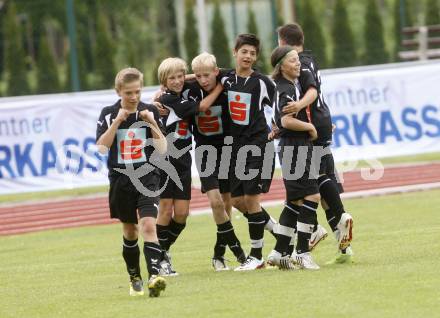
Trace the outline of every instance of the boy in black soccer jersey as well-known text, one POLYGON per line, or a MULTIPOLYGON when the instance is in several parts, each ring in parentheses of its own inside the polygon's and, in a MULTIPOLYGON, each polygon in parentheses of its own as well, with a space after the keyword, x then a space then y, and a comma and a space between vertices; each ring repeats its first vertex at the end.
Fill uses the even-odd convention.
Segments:
POLYGON ((262 208, 260 204, 260 194, 268 190, 267 182, 261 177, 271 178, 272 159, 266 160, 267 164, 263 165, 266 146, 268 139, 268 130, 265 115, 265 107, 271 107, 275 84, 269 78, 253 70, 252 67, 256 60, 259 52, 260 43, 258 38, 252 34, 242 34, 237 37, 234 49, 234 54, 236 65, 235 70, 222 72, 221 81, 228 95, 228 107, 231 120, 231 134, 233 138, 233 148, 230 169, 230 181, 232 204, 242 212, 247 211, 247 215, 252 248, 246 262, 234 270, 238 271, 253 270, 264 267, 264 262, 262 255, 264 228, 270 217, 262 208))
POLYGON ((318 132, 318 138, 314 142, 314 146, 324 147, 325 154, 321 159, 318 183, 320 192, 322 198, 321 203, 326 213, 326 217, 330 226, 333 231, 338 242, 340 255, 335 259, 335 263, 342 263, 351 262, 351 258, 352 252, 351 248, 353 221, 351 215, 345 212, 340 196, 343 191, 342 185, 337 180, 334 164, 334 160, 330 148, 332 140, 332 125, 330 112, 321 92, 321 81, 318 67, 310 51, 304 51, 304 35, 301 27, 297 24, 288 24, 278 29, 278 35, 279 45, 291 45, 299 54, 301 65, 301 73, 299 79, 302 88, 305 94, 299 101, 292 103, 283 110, 287 113, 297 113, 307 105, 311 105, 311 120, 318 132))
MULTIPOLYGON (((246 257, 239 241, 235 234, 234 229, 230 221, 231 207, 230 190, 228 176, 220 171, 223 144, 225 136, 230 136, 230 118, 228 110, 227 95, 223 92, 206 112, 197 112, 192 121, 195 144, 196 162, 199 169, 201 184, 201 191, 208 196, 213 213, 214 220, 217 225, 217 239, 212 260, 212 265, 216 271, 229 270, 224 258, 226 245, 230 248, 240 263, 245 261, 246 257)), ((191 84, 186 92, 188 99, 196 101, 200 101, 216 87, 219 71, 214 54, 203 53, 193 58, 192 67, 197 82, 191 84)))
POLYGON ((185 76, 187 69, 186 62, 179 58, 167 58, 159 65, 158 72, 159 82, 165 87, 166 91, 159 97, 159 101, 163 106, 169 110, 169 114, 162 118, 165 128, 167 136, 177 151, 184 151, 183 155, 176 158, 175 154, 169 153, 168 159, 177 171, 182 188, 172 180, 165 170, 161 172, 161 188, 165 188, 160 195, 159 213, 157 221, 157 230, 159 241, 166 254, 168 262, 163 262, 161 266, 166 267, 166 272, 170 275, 176 275, 175 271, 171 268, 168 251, 170 247, 176 240, 185 227, 187 217, 189 213, 189 207, 191 196, 191 163, 192 161, 190 151, 192 143, 190 127, 190 118, 200 111, 206 111, 216 99, 223 89, 220 83, 213 89, 211 93, 202 100, 196 101, 185 98, 182 93, 185 89, 184 84, 185 76))
POLYGON ((140 253, 138 245, 138 213, 140 224, 140 231, 144 241, 143 249, 149 275, 148 287, 150 297, 156 297, 165 289, 166 283, 163 277, 158 276, 160 271, 159 263, 162 256, 156 233, 156 222, 158 198, 154 192, 159 188, 159 174, 158 169, 153 167, 153 170, 140 178, 143 189, 135 186, 129 176, 120 172, 128 165, 132 165, 136 170, 146 166, 152 167, 148 163, 154 150, 162 153, 166 152, 167 143, 158 125, 159 115, 157 110, 154 106, 140 102, 140 98, 143 81, 143 75, 136 68, 125 68, 118 73, 115 80, 115 87, 120 99, 114 105, 105 107, 101 112, 97 125, 96 142, 103 152, 109 150, 108 159, 109 178, 110 182, 109 201, 111 217, 119 219, 122 223, 123 237, 123 255, 130 278, 130 296, 136 296, 144 294, 139 262, 140 253), (147 142, 153 138, 152 145, 147 142))
POLYGON ((300 64, 298 54, 291 46, 281 46, 274 50, 271 57, 271 62, 274 69, 273 78, 277 86, 277 91, 275 103, 275 118, 276 124, 279 128, 280 147, 279 156, 283 173, 283 179, 286 190, 286 201, 298 207, 297 209, 284 209, 280 216, 279 223, 277 227, 277 241, 275 247, 268 256, 268 263, 287 269, 293 268, 292 263, 296 263, 303 269, 319 269, 318 265, 313 261, 309 248, 309 242, 316 220, 316 211, 320 197, 318 189, 317 176, 313 175, 311 167, 312 145, 311 138, 316 138, 317 134, 313 125, 309 123, 306 109, 302 109, 295 118, 290 114, 284 114, 283 109, 289 102, 298 100, 300 96, 300 88, 297 81, 300 71, 300 64), (295 258, 292 262, 290 256, 289 246, 295 235, 296 228, 298 237, 295 258))

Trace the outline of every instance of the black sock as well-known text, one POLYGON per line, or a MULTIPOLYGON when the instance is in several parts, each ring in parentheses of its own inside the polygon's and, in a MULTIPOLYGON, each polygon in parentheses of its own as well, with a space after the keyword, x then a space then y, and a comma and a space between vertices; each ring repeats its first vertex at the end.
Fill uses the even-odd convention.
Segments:
POLYGON ((337 225, 339 221, 340 220, 336 220, 336 218, 332 210, 330 209, 329 209, 325 210, 325 212, 327 221, 333 232, 337 230, 337 225))
POLYGON ((297 221, 297 213, 296 213, 288 207, 285 206, 280 216, 278 225, 276 233, 277 235, 277 239, 276 244, 274 249, 282 254, 283 256, 288 254, 289 246, 294 235, 297 221))
POLYGON ((172 219, 169 225, 168 232, 168 246, 170 247, 177 239, 185 227, 186 225, 186 223, 179 223, 172 219))
POLYGON ((144 246, 143 250, 147 266, 147 269, 150 277, 152 275, 157 275, 159 274, 160 266, 160 262, 162 259, 162 254, 163 252, 158 242, 144 242, 144 246))
POLYGON ((168 250, 170 245, 169 244, 168 235, 169 237, 169 229, 168 231, 169 226, 167 225, 162 225, 156 224, 156 228, 158 240, 160 245, 162 249, 166 251, 168 250))
POLYGON ((264 227, 265 223, 264 216, 262 212, 256 212, 258 213, 249 214, 248 223, 249 227, 249 231, 251 242, 251 246, 250 256, 256 257, 258 259, 262 259, 262 252, 264 232, 264 227))
POLYGON ((273 218, 271 218, 270 214, 262 207, 261 207, 265 222, 265 229, 269 231, 276 239, 277 237, 276 233, 274 233, 274 227, 276 223, 273 218))
POLYGON ((217 231, 216 235, 217 239, 214 248, 214 257, 216 258, 223 257, 225 253, 226 249, 226 243, 224 239, 224 235, 221 234, 217 231))
POLYGON ((128 240, 124 237, 123 238, 123 250, 122 254, 126 264, 127 271, 131 278, 138 276, 140 276, 140 269, 139 262, 140 252, 137 239, 132 241, 128 240))
MULTIPOLYGON (((296 219, 298 218, 299 212, 301 208, 301 207, 289 201, 288 201, 286 202, 285 203, 285 210, 286 208, 288 209, 293 213, 296 215, 296 219)), ((291 240, 289 244, 288 249, 287 251, 288 255, 292 255, 294 248, 295 236, 297 231, 296 228, 296 223, 295 221, 294 228, 294 235, 291 240)))
POLYGON ((317 206, 318 208, 318 203, 306 200, 304 200, 302 207, 301 205, 300 213, 298 217, 297 228, 298 233, 297 252, 299 254, 304 253, 309 251, 309 242, 317 217, 316 212, 317 206))
POLYGON ((235 257, 239 258, 244 252, 241 246, 241 244, 235 233, 232 223, 229 221, 226 222, 222 224, 217 225, 218 229, 218 233, 224 238, 224 241, 229 247, 233 253, 235 257))
MULTIPOLYGON (((326 211, 327 220, 331 219, 335 220, 336 224, 340 221, 341 215, 345 212, 340 196, 337 184, 331 179, 325 175, 318 177, 319 188, 320 194, 323 199, 324 199, 328 206, 330 211, 328 216, 326 211)), ((333 228, 330 222, 329 225, 333 228)))
POLYGON ((249 217, 249 213, 248 212, 244 212, 243 215, 247 220, 249 217))

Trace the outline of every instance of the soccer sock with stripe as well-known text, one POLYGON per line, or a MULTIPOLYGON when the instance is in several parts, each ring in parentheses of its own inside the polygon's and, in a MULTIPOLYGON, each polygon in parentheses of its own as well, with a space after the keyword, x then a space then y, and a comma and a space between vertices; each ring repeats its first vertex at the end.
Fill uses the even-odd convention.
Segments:
POLYGON ((345 211, 340 196, 337 185, 333 180, 326 175, 323 175, 318 178, 319 189, 321 197, 325 200, 329 208, 326 212, 326 216, 328 223, 332 229, 335 229, 337 224, 340 220, 341 216, 345 211))
POLYGON ((288 254, 290 255, 293 251, 293 242, 292 238, 294 238, 296 227, 296 225, 300 207, 295 205, 290 202, 287 202, 280 216, 279 223, 275 231, 277 239, 276 244, 274 249, 282 254, 283 256, 288 254))
POLYGON ((169 226, 168 225, 164 225, 156 224, 157 238, 158 236, 159 243, 163 250, 167 251, 168 250, 170 245, 169 244, 168 236, 169 236, 168 230, 169 226))
POLYGON ((251 242, 251 247, 250 256, 256 257, 258 259, 262 259, 262 251, 263 245, 264 229, 265 221, 263 213, 261 212, 253 213, 248 215, 248 221, 249 231, 251 242))
POLYGON ((220 234, 219 231, 219 225, 217 225, 217 229, 216 238, 217 236, 216 242, 214 248, 214 257, 216 258, 223 257, 225 253, 226 249, 226 243, 224 240, 224 235, 220 234))
POLYGON ((306 200, 304 200, 302 207, 301 205, 300 213, 298 217, 297 228, 298 233, 297 252, 299 254, 304 253, 309 251, 309 242, 317 217, 316 212, 317 206, 318 208, 318 203, 306 200))
POLYGON ((123 250, 122 254, 126 264, 128 274, 130 275, 130 278, 137 277, 135 276, 140 276, 140 269, 139 262, 140 252, 138 244, 138 240, 127 240, 124 236, 123 239, 123 250))
POLYGON ((226 222, 222 224, 217 224, 218 231, 218 235, 219 233, 222 238, 222 239, 229 247, 233 253, 236 258, 240 257, 243 253, 243 249, 241 248, 241 244, 235 233, 232 223, 229 221, 226 222))
MULTIPOLYGON (((268 231, 276 238, 276 235, 273 230, 276 223, 274 220, 266 210, 262 207, 261 206, 265 223, 264 225, 264 229, 268 231)), ((248 212, 244 212, 243 215, 246 219, 249 219, 249 214, 248 212)))
POLYGON ((162 259, 162 251, 161 247, 158 242, 144 242, 144 246, 143 250, 147 266, 148 274, 149 272, 149 277, 152 275, 158 275, 160 270, 160 262, 162 259))
POLYGON ((171 219, 168 230, 168 247, 172 247, 171 246, 177 239, 185 227, 186 225, 186 223, 179 223, 177 222, 173 219, 171 219))

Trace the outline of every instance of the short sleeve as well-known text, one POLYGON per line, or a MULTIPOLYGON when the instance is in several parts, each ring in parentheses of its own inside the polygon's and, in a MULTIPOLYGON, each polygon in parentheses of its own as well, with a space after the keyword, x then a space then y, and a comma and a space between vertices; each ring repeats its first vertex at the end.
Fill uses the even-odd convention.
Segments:
POLYGON ((97 122, 96 137, 96 143, 102 135, 108 130, 108 123, 106 118, 107 116, 110 117, 111 115, 112 114, 108 112, 106 108, 104 108, 101 112, 101 113, 97 122))

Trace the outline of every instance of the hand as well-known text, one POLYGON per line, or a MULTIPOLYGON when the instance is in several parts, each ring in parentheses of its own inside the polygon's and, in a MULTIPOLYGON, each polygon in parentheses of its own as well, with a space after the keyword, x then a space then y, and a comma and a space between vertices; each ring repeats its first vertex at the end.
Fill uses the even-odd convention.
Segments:
POLYGON ((317 139, 318 137, 317 131, 315 127, 312 125, 311 124, 311 128, 308 132, 310 136, 310 140, 313 141, 317 139))
POLYGON ((153 105, 158 109, 159 113, 161 116, 165 116, 169 114, 169 110, 162 105, 161 103, 157 102, 153 102, 153 105))
POLYGON ((271 141, 278 138, 278 135, 280 130, 277 125, 273 124, 271 130, 271 131, 268 135, 268 140, 271 141))
POLYGON ((283 113, 289 114, 292 113, 296 114, 303 108, 298 101, 290 101, 283 109, 283 113))
POLYGON ((139 115, 141 119, 148 123, 154 124, 155 123, 154 114, 148 110, 144 110, 140 112, 139 115))
POLYGON ((153 101, 158 101, 161 96, 165 93, 165 89, 162 85, 160 88, 161 89, 157 91, 153 96, 153 101))
POLYGON ((126 109, 120 108, 117 115, 115 119, 115 121, 120 123, 124 121, 128 118, 129 114, 129 113, 126 109))

